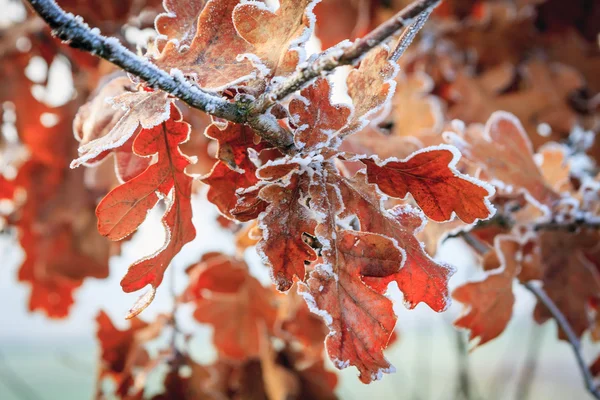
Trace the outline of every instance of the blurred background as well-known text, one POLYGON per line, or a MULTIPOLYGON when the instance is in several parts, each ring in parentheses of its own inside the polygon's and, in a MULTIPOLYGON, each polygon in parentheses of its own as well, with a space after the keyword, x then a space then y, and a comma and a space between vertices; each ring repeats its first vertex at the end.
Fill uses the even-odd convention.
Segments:
MULTIPOLYGON (((552 321, 540 326, 533 322, 531 316, 535 301, 530 293, 515 285, 516 299, 515 314, 507 330, 497 339, 471 352, 466 344, 466 332, 457 332, 452 325, 462 308, 456 301, 446 313, 438 314, 421 304, 413 310, 404 309, 397 287, 392 293, 398 318, 397 331, 399 338, 385 353, 398 372, 366 386, 359 382, 354 367, 339 372, 329 363, 329 369, 338 373, 340 377, 337 392, 341 399, 511 399, 524 398, 517 391, 529 388, 528 399, 553 400, 591 398, 584 389, 582 378, 568 343, 557 339, 556 324, 552 321), (531 378, 531 386, 523 381, 531 378)), ((159 212, 153 214, 132 241, 126 244, 121 255, 110 260, 110 278, 103 280, 87 280, 75 296, 75 304, 68 319, 53 321, 38 313, 29 313, 27 307, 29 288, 16 282, 16 276, 23 254, 13 239, 4 235, 1 240, 0 301, 2 308, 0 315, 0 399, 7 400, 40 399, 86 400, 93 397, 99 348, 95 338, 96 325, 94 319, 100 309, 106 310, 118 327, 124 329, 129 324, 123 319, 138 295, 122 293, 119 282, 128 265, 151 251, 162 243, 159 212)), ((198 237, 177 256, 163 284, 166 289, 174 278, 179 293, 188 281, 184 269, 207 251, 217 250, 234 254, 233 238, 217 226, 214 208, 199 197, 194 200, 194 224, 199 228, 198 237)), ((470 249, 459 239, 451 239, 441 247, 437 259, 451 263, 458 268, 451 281, 452 288, 468 279, 476 279, 478 273, 470 249)), ((213 330, 194 321, 191 316, 192 309, 183 304, 179 312, 179 320, 183 331, 195 334, 193 349, 199 361, 209 363, 217 357, 210 340, 213 330)), ((172 299, 169 290, 159 290, 153 303, 140 317, 151 322, 159 313, 171 311, 172 299)), ((245 253, 254 273, 266 285, 271 284, 267 271, 251 248, 245 253)), ((591 361, 598 348, 584 339, 584 353, 591 361)))

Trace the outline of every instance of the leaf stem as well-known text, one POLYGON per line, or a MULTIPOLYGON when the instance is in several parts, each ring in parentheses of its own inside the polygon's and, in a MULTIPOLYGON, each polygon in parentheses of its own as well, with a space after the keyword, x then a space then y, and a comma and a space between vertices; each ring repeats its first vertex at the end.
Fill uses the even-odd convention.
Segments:
POLYGON ((416 32, 427 19, 432 10, 439 4, 441 0, 416 0, 362 38, 357 40, 351 45, 339 53, 324 51, 313 62, 300 68, 287 79, 268 92, 260 96, 255 103, 251 113, 255 115, 263 113, 275 104, 303 87, 315 78, 340 66, 357 64, 367 52, 384 42, 401 29, 415 22, 419 23, 421 17, 425 16, 416 32))
POLYGON ((543 289, 530 282, 525 282, 521 284, 534 295, 540 303, 542 303, 548 310, 556 321, 559 327, 563 330, 572 349, 581 372, 587 389, 592 396, 596 399, 600 399, 600 392, 594 381, 594 379, 582 355, 581 347, 581 343, 565 316, 543 289))

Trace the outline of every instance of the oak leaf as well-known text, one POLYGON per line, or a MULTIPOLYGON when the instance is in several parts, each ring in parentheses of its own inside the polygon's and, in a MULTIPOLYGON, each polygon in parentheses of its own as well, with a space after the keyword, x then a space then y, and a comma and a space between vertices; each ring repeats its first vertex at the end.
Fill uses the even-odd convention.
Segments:
MULTIPOLYGON (((86 143, 82 144, 78 149, 79 157, 71 163, 71 167, 74 168, 93 160, 103 153, 121 146, 131 138, 139 127, 147 130, 157 126, 169 119, 172 101, 168 99, 168 94, 161 91, 148 92, 143 90, 138 92, 123 93, 112 98, 111 101, 114 106, 121 107, 125 112, 108 133, 103 136, 89 140, 92 138, 84 137, 86 143)), ((94 132, 93 137, 100 133, 94 132)))
POLYGON ((313 0, 280 0, 278 9, 274 11, 261 2, 244 2, 235 8, 232 17, 236 30, 241 37, 252 46, 250 52, 253 56, 249 59, 256 63, 263 64, 268 70, 267 77, 288 75, 294 71, 299 63, 305 60, 305 52, 303 47, 308 40, 314 28, 314 18, 312 11, 317 1, 313 0))
POLYGON ((439 146, 424 149, 415 153, 403 160, 390 159, 381 161, 374 157, 361 159, 367 167, 368 182, 377 184, 380 190, 386 194, 398 198, 404 198, 409 192, 424 213, 431 219, 441 222, 451 220, 455 214, 464 222, 471 223, 479 219, 487 219, 493 210, 487 198, 493 194, 491 187, 459 173, 455 168, 460 156, 454 147, 439 146))
POLYGON ((308 194, 308 183, 305 177, 292 173, 288 182, 280 184, 272 184, 260 190, 259 197, 270 204, 259 218, 259 225, 264 235, 257 245, 257 251, 261 254, 264 261, 271 269, 272 278, 278 290, 287 291, 292 285, 295 276, 304 281, 305 269, 305 262, 315 261, 317 257, 314 251, 304 240, 304 234, 314 235, 315 223, 306 205, 302 204, 308 194))
POLYGON ((533 158, 533 147, 518 119, 511 114, 504 112, 494 112, 483 129, 475 126, 468 127, 461 135, 453 134, 447 134, 448 140, 459 149, 465 158, 482 168, 485 174, 493 184, 501 189, 525 193, 529 201, 539 207, 551 207, 553 203, 559 199, 559 195, 548 187, 540 171, 533 158))
POLYGON ((452 266, 436 262, 427 254, 415 236, 422 228, 425 223, 425 216, 417 210, 409 206, 398 206, 388 211, 384 209, 382 203, 383 199, 374 185, 369 185, 366 181, 366 176, 359 172, 352 180, 345 178, 338 178, 338 185, 347 210, 340 216, 347 217, 353 214, 358 220, 361 231, 377 233, 394 239, 405 254, 405 260, 402 268, 394 274, 383 276, 365 277, 364 281, 371 287, 381 292, 385 292, 389 283, 395 281, 403 294, 405 306, 412 309, 421 302, 425 303, 436 312, 445 311, 450 304, 448 289, 448 281, 454 270, 452 266))
MULTIPOLYGON (((131 265, 121 284, 124 291, 131 292, 138 290, 149 284, 153 286, 150 293, 155 291, 162 281, 164 273, 170 262, 183 246, 195 238, 195 229, 191 221, 192 216, 191 203, 192 178, 185 174, 185 168, 192 162, 178 150, 178 146, 189 138, 189 125, 181 121, 181 114, 175 106, 171 106, 170 119, 151 129, 143 129, 134 141, 133 149, 138 155, 148 157, 157 154, 157 162, 151 165, 141 174, 110 192, 99 204, 96 211, 98 218, 98 231, 112 240, 120 240, 134 232, 144 220, 149 210, 155 206, 161 196, 167 199, 168 208, 162 219, 167 235, 165 243, 157 252, 131 265)), ((142 311, 149 302, 136 305, 132 311, 133 316, 142 311)), ((150 294, 145 300, 153 298, 150 294)))
POLYGON ((520 250, 520 243, 513 237, 506 235, 500 235, 495 238, 495 251, 486 254, 486 258, 492 258, 497 261, 498 267, 488 272, 485 278, 480 281, 467 283, 455 289, 452 295, 454 299, 465 304, 465 312, 454 322, 455 326, 470 330, 470 340, 479 338, 478 345, 482 345, 495 338, 503 332, 512 317, 512 312, 515 299, 512 288, 514 279, 520 272, 520 267, 517 256, 520 250))
POLYGON ((259 355, 261 335, 264 329, 271 333, 276 317, 276 310, 272 303, 271 292, 265 288, 253 277, 249 273, 246 265, 242 262, 223 255, 216 255, 189 269, 191 294, 187 299, 193 301, 195 306, 194 317, 198 322, 210 324, 214 327, 213 341, 219 353, 226 358, 242 361, 259 355))
POLYGON ((323 317, 330 330, 325 343, 329 356, 340 370, 352 364, 359 369, 361 382, 367 383, 382 377, 382 373, 394 372, 393 368, 383 355, 383 350, 386 346, 393 331, 396 320, 391 301, 384 295, 372 289, 361 280, 361 273, 373 270, 387 274, 397 271, 401 267, 403 255, 392 240, 380 235, 362 232, 340 231, 336 228, 336 217, 342 211, 341 200, 332 186, 322 183, 311 186, 311 192, 317 211, 324 214, 324 219, 316 227, 316 236, 324 245, 322 250, 324 263, 316 266, 306 283, 299 286, 299 291, 305 298, 311 310, 323 317))
POLYGON ((354 107, 349 124, 342 130, 342 135, 351 134, 363 128, 368 122, 367 117, 371 116, 378 111, 389 101, 393 94, 396 86, 395 78, 398 72, 398 67, 396 63, 388 59, 390 54, 386 47, 376 47, 367 54, 357 69, 353 69, 349 74, 346 81, 349 96, 352 100, 354 107))

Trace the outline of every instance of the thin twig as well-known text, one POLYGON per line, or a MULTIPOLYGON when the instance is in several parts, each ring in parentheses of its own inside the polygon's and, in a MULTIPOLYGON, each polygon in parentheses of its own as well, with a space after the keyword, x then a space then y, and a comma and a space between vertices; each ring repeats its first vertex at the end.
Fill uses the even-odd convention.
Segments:
POLYGON ((362 38, 357 40, 350 46, 345 49, 340 53, 325 52, 316 58, 314 62, 301 68, 280 84, 276 86, 270 91, 260 96, 255 103, 251 114, 261 114, 275 104, 303 87, 309 82, 323 73, 331 71, 340 66, 357 64, 365 54, 391 37, 398 31, 410 24, 417 18, 425 14, 429 15, 432 9, 438 5, 441 0, 417 0, 380 25, 362 38))
POLYGON ((456 330, 455 334, 458 363, 458 385, 455 399, 473 400, 469 366, 467 345, 462 331, 456 330))
POLYGON ((526 356, 522 372, 519 376, 515 397, 516 400, 525 400, 529 399, 535 376, 539 360, 539 357, 542 346, 543 340, 545 336, 539 326, 534 323, 531 330, 528 344, 526 356))
POLYGON ((556 321, 558 325, 566 335, 568 341, 571 346, 578 365, 583 377, 586 388, 593 397, 600 400, 600 392, 594 382, 594 378, 582 356, 581 343, 568 321, 564 315, 546 293, 543 289, 529 282, 526 282, 522 285, 533 294, 537 299, 541 303, 546 307, 556 321))
POLYGON ((397 62, 401 57, 413 41, 416 36, 430 16, 431 10, 428 9, 419 15, 412 24, 407 27, 403 32, 399 39, 396 47, 390 58, 391 61, 397 62))
POLYGON ((128 72, 144 80, 149 87, 158 88, 176 97, 192 107, 198 109, 216 117, 237 123, 246 123, 256 129, 258 134, 268 141, 277 146, 284 149, 293 144, 293 139, 290 133, 275 123, 271 123, 267 118, 261 118, 254 116, 249 117, 246 108, 231 102, 224 98, 204 91, 197 86, 187 81, 182 74, 171 75, 127 49, 115 38, 106 37, 101 35, 98 29, 91 29, 82 19, 64 11, 58 6, 54 0, 27 0, 31 6, 51 28, 54 35, 74 48, 91 53, 110 62, 128 72))
POLYGON ((0 382, 4 383, 6 387, 13 391, 17 398, 27 400, 36 400, 40 399, 39 395, 35 391, 29 384, 27 380, 23 378, 15 371, 14 371, 6 361, 2 352, 0 352, 0 361, 2 364, 0 368, 0 382))

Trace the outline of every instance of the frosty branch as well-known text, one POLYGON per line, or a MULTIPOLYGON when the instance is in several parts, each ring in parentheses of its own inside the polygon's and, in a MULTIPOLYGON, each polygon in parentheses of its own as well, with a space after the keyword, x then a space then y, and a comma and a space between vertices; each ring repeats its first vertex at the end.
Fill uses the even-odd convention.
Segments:
POLYGON ((200 88, 188 82, 180 75, 171 75, 127 49, 115 38, 106 37, 100 34, 99 30, 90 28, 81 18, 62 10, 54 0, 27 0, 33 8, 52 29, 54 35, 74 48, 91 53, 112 63, 126 71, 146 81, 149 86, 158 88, 176 97, 192 107, 198 109, 214 116, 238 123, 247 123, 257 130, 265 139, 279 147, 286 148, 292 144, 292 138, 290 133, 271 124, 267 124, 259 118, 247 118, 243 108, 236 103, 232 103, 221 97, 205 92, 200 88))
POLYGON ((356 41, 350 46, 338 53, 325 52, 316 57, 315 61, 297 70, 293 75, 277 86, 257 99, 252 111, 253 114, 261 114, 278 101, 282 100, 303 87, 315 78, 340 66, 357 64, 368 51, 379 45, 388 39, 401 29, 408 26, 416 30, 406 45, 407 46, 430 15, 432 9, 438 5, 441 0, 417 0, 380 25, 364 37, 356 41))

